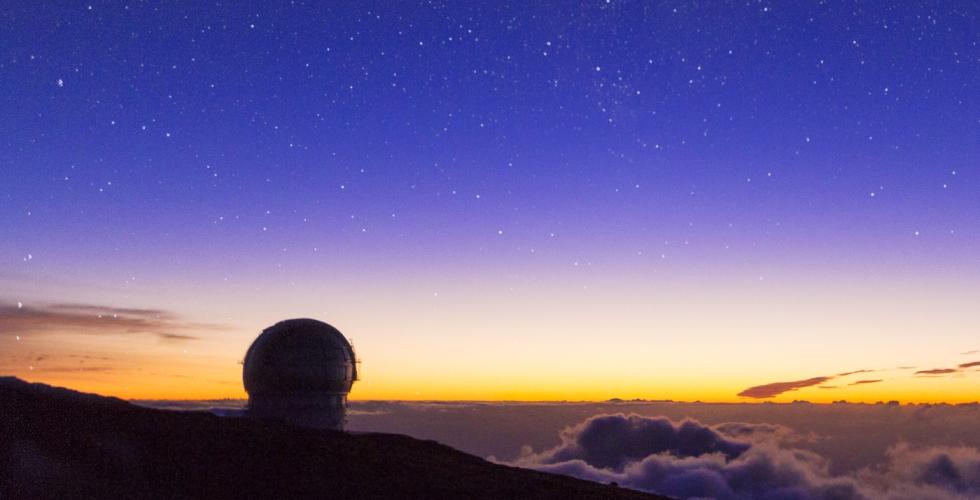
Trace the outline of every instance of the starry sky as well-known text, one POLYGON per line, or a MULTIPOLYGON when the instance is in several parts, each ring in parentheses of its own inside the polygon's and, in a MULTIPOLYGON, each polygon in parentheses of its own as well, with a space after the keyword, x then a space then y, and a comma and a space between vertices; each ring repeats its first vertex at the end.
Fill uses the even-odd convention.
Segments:
POLYGON ((124 397, 242 397, 240 361, 250 341, 266 326, 286 317, 309 316, 331 322, 352 339, 363 364, 352 399, 603 399, 614 396, 735 401, 764 399, 966 401, 980 393, 980 308, 980 7, 971 1, 603 2, 358 2, 330 7, 313 2, 202 3, 154 2, 7 2, 0 16, 0 373, 124 397))

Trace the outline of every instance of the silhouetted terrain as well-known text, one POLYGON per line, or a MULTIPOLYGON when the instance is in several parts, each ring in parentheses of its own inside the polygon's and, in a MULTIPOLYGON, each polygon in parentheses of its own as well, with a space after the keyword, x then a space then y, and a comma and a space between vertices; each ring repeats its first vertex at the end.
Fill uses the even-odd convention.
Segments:
POLYGON ((119 400, 0 377, 0 498, 189 498, 247 497, 256 498, 320 497, 340 498, 499 499, 656 499, 661 497, 562 476, 498 465, 439 444, 394 434, 351 434, 303 429, 278 423, 242 418, 221 418, 205 412, 182 412, 147 409, 119 400))

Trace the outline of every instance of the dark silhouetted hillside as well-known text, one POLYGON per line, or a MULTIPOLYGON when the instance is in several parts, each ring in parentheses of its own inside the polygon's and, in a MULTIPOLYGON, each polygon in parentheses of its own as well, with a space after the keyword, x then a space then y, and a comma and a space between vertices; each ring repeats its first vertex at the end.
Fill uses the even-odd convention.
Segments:
POLYGON ((242 418, 223 418, 204 412, 179 412, 147 409, 119 400, 24 382, 14 378, 0 378, 0 498, 294 498, 298 497, 432 499, 655 499, 661 497, 567 477, 498 465, 434 442, 390 434, 353 434, 297 428, 278 423, 242 418))

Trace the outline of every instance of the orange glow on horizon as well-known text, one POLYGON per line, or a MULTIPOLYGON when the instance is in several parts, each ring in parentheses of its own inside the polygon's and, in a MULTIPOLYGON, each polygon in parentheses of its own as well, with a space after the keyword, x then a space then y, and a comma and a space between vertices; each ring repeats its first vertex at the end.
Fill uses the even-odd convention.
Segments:
MULTIPOLYGON (((382 400, 510 401, 543 402, 549 401, 600 402, 613 398, 715 403, 788 403, 798 399, 818 404, 843 400, 854 403, 869 403, 895 401, 905 403, 967 403, 977 401, 976 394, 980 393, 977 377, 968 375, 941 380, 914 377, 871 385, 833 389, 808 388, 787 392, 770 399, 755 399, 735 396, 746 386, 732 382, 714 386, 709 384, 665 385, 655 391, 636 384, 615 387, 598 383, 585 385, 527 381, 522 384, 505 378, 482 378, 460 377, 440 385, 426 384, 424 380, 403 379, 399 381, 369 380, 356 382, 349 399, 357 401, 382 400), (418 385, 429 385, 429 391, 413 390, 418 385)), ((242 399, 247 397, 241 385, 240 371, 212 370, 182 379, 152 376, 137 372, 116 374, 80 373, 43 374, 36 372, 16 372, 11 375, 30 381, 125 399, 162 399, 185 400, 242 399)))
POLYGON ((791 285, 737 289, 722 280, 712 288, 672 281, 659 288, 632 281, 590 290, 587 298, 576 297, 571 288, 550 284, 518 294, 489 288, 478 298, 472 289, 443 287, 439 296, 415 293, 414 285, 395 282, 377 294, 354 290, 268 290, 278 298, 276 304, 259 304, 256 298, 214 295, 214 301, 168 308, 183 311, 185 339, 119 329, 105 332, 77 324, 0 337, 0 372, 29 380, 128 399, 205 399, 244 398, 240 363, 248 346, 263 328, 285 317, 325 318, 351 339, 362 362, 351 400, 605 401, 609 398, 717 402, 764 402, 736 396, 749 387, 828 376, 831 389, 808 387, 780 394, 770 401, 863 402, 965 403, 975 401, 980 393, 980 371, 970 368, 939 377, 916 376, 915 371, 945 368, 980 360, 980 355, 962 355, 974 346, 978 318, 973 312, 973 287, 949 285, 942 296, 914 287, 863 288, 847 282, 808 281, 805 286, 791 285), (377 303, 391 304, 379 315, 377 303), (922 334, 931 331, 944 331, 942 337, 922 334), (917 304, 917 308, 899 308, 895 304, 917 304), (860 380, 882 381, 851 386, 860 380))

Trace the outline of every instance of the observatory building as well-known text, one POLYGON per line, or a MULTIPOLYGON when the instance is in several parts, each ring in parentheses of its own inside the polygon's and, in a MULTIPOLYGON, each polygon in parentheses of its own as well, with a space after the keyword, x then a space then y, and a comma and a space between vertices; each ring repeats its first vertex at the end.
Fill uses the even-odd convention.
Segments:
POLYGON ((264 330, 251 345, 245 356, 243 372, 244 387, 249 396, 247 416, 278 419, 296 425, 313 428, 342 430, 345 423, 347 396, 357 376, 356 357, 350 342, 337 329, 326 323, 312 319, 290 319, 278 323, 264 330))

